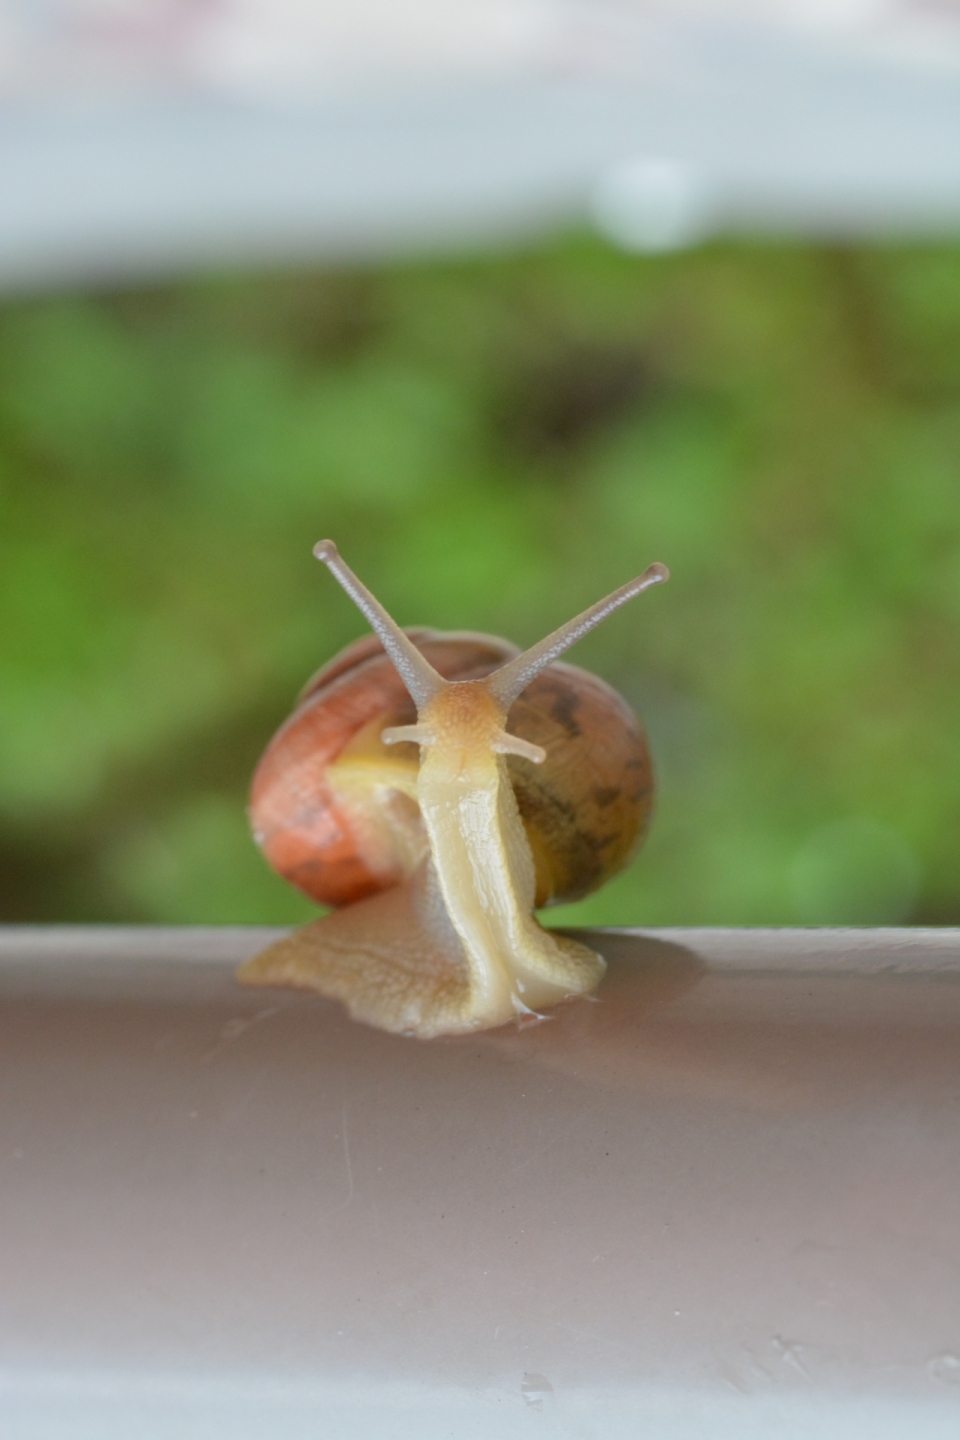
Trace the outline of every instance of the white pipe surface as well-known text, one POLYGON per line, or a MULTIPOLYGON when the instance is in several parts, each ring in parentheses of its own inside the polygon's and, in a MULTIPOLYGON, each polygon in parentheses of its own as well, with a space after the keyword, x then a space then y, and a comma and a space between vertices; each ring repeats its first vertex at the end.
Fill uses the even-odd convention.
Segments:
POLYGON ((428 1043, 397 1038, 352 1023, 337 1005, 295 993, 240 990, 231 969, 276 931, 7 927, 0 935, 0 1426, 4 1440, 357 1437, 690 1437, 953 1440, 960 1431, 960 940, 958 931, 723 931, 593 932, 611 965, 597 1001, 570 1002, 541 1024, 428 1043))

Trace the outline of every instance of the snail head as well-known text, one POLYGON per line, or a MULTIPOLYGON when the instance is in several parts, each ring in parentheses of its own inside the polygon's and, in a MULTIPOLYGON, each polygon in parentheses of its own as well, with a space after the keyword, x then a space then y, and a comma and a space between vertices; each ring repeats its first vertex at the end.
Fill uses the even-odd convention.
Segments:
POLYGON ((617 609, 647 589, 670 578, 666 565, 653 563, 645 571, 482 679, 449 682, 442 677, 348 566, 331 540, 323 540, 314 547, 314 555, 323 562, 362 612, 381 641, 417 708, 417 724, 385 728, 381 737, 386 744, 410 742, 463 757, 479 753, 514 754, 540 764, 546 757, 546 751, 506 731, 509 708, 534 678, 617 609))

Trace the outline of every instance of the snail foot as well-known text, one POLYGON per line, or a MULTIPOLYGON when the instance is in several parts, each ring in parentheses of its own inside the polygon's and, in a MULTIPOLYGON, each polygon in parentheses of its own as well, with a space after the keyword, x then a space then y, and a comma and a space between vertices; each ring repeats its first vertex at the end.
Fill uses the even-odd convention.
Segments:
POLYGON ((305 989, 342 1002, 353 1018, 388 1031, 424 1038, 472 1030, 470 973, 459 938, 444 914, 436 912, 431 891, 415 878, 337 910, 298 929, 242 965, 236 973, 240 983, 253 986, 279 986, 305 989))

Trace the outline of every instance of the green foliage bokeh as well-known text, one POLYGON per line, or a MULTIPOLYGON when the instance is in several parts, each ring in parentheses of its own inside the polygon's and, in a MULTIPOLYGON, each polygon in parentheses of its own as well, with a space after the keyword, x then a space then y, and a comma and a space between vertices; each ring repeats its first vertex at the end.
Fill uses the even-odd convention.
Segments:
POLYGON ((246 833, 244 792, 257 755, 310 671, 366 627, 310 553, 328 533, 401 622, 492 631, 526 644, 657 558, 670 564, 674 579, 614 617, 570 657, 617 684, 646 719, 660 780, 658 812, 648 845, 627 873, 582 904, 553 912, 559 922, 639 924, 958 923, 960 887, 954 864, 960 833, 960 248, 716 245, 691 254, 637 259, 577 238, 526 254, 382 268, 220 279, 135 291, 7 302, 0 312, 0 917, 11 920, 299 921, 315 909, 267 871, 246 833))

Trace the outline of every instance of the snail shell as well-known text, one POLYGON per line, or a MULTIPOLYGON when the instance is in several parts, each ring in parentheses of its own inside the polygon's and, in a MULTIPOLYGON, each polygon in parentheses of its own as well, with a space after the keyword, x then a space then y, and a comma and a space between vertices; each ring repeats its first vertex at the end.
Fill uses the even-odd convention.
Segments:
MULTIPOLYGON (((389 785, 399 763, 415 774, 419 760, 412 744, 388 747, 378 738, 384 728, 409 724, 417 718, 415 706, 377 636, 355 641, 318 672, 303 691, 297 708, 269 744, 254 774, 249 812, 255 835, 271 867, 311 898, 330 907, 349 904, 406 879, 426 854, 427 840, 414 804, 389 785), (350 786, 343 784, 345 751, 349 760, 380 768, 385 782, 373 814, 351 803, 350 786)), ((578 899, 597 889, 629 863, 645 833, 653 804, 653 774, 644 734, 633 711, 612 687, 579 667, 556 662, 532 681, 509 712, 512 733, 544 748, 547 760, 535 768, 520 757, 508 756, 507 767, 535 864, 537 907, 578 899)), ((406 633, 445 680, 480 679, 519 653, 509 642, 487 635, 408 629, 406 633)))
POLYGON ((298 985, 344 1000, 354 1017, 424 1037, 503 1023, 518 1013, 595 987, 604 962, 585 947, 541 929, 531 910, 588 894, 624 867, 644 838, 654 789, 643 729, 624 700, 600 678, 552 658, 626 599, 667 575, 657 566, 524 655, 504 639, 468 632, 400 631, 327 542, 317 550, 379 631, 353 643, 322 668, 303 690, 297 707, 269 744, 253 777, 250 812, 254 835, 271 867, 313 899, 339 909, 266 950, 239 971, 244 983, 298 985))

